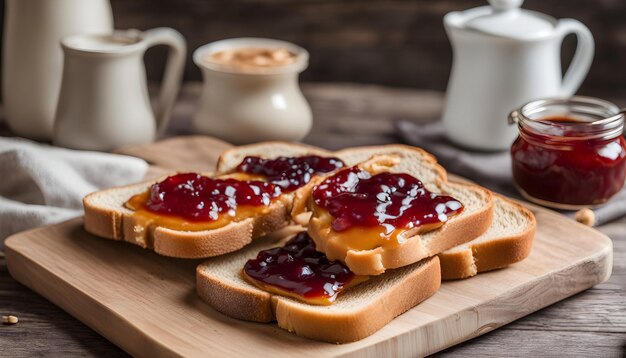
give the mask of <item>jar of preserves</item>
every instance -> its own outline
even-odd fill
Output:
[[[512,112],[509,117],[509,122],[517,124],[520,133],[511,148],[513,178],[518,189],[525,198],[538,204],[555,208],[573,210],[584,207],[601,205],[623,188],[626,178],[626,142],[623,136],[624,114],[617,106],[609,102],[595,98],[576,96],[563,99],[546,99],[533,101]]]

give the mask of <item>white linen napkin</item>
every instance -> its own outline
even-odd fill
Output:
[[[461,148],[449,142],[445,136],[442,124],[438,121],[421,124],[406,120],[397,120],[395,124],[397,134],[406,143],[421,147],[435,155],[440,163],[450,172],[470,179],[492,190],[517,199],[523,200],[513,185],[513,181],[511,169],[511,159],[508,151],[500,152],[477,152]],[[600,225],[622,217],[626,215],[626,188],[605,204],[593,209],[595,217],[595,225]],[[571,212],[563,212],[571,217],[575,215]]]
[[[38,143],[18,138],[0,137],[0,248],[3,248],[4,239],[11,234],[34,227],[59,222],[82,214],[82,198],[87,194],[104,188],[132,183],[142,179],[148,168],[147,162],[133,157],[105,153],[71,150]]]

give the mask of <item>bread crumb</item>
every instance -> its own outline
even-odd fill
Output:
[[[10,315],[8,316],[2,316],[2,320],[3,324],[8,325],[13,325],[17,323],[18,323],[18,319],[16,316]]]
[[[588,208],[584,208],[575,213],[575,220],[587,226],[593,227],[592,226],[594,225],[595,221],[595,215],[593,211]]]

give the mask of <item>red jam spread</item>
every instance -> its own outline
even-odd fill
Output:
[[[258,213],[271,204],[272,200],[281,194],[280,188],[270,183],[259,181],[242,181],[234,179],[217,179],[204,176],[194,173],[184,173],[171,176],[162,181],[151,186],[148,191],[134,196],[126,203],[126,207],[135,210],[135,215],[140,215],[152,221],[158,220],[161,225],[169,228],[194,231],[208,229],[223,226],[232,221],[252,216]]]
[[[408,174],[401,174],[385,172],[373,175],[357,166],[344,170],[326,179],[315,188],[312,195],[315,204],[326,209],[333,216],[332,229],[340,232],[355,226],[364,226],[368,227],[381,226],[385,227],[388,231],[392,231],[396,228],[411,228],[427,224],[442,223],[463,210],[463,205],[457,200],[449,196],[430,193],[419,180]]]
[[[261,251],[255,259],[248,260],[243,268],[244,277],[251,283],[267,291],[295,298],[311,304],[328,305],[333,303],[341,292],[347,288],[367,280],[367,276],[358,276],[354,274],[340,261],[331,261],[322,253],[316,251],[315,245],[306,232],[301,232],[283,246]]]
[[[602,203],[621,190],[626,178],[626,142],[621,135],[610,139],[577,137],[575,133],[588,124],[574,118],[560,116],[543,118],[541,122],[555,123],[550,129],[542,132],[520,127],[520,135],[511,147],[513,177],[517,185],[526,196],[547,205],[565,208],[598,204]]]
[[[149,198],[145,206],[148,210],[157,213],[181,216],[192,221],[216,220],[220,214],[227,214],[233,216],[239,205],[262,206],[268,206],[273,198],[280,195],[280,190],[270,183],[258,181],[241,181],[234,179],[215,179],[193,173],[186,173],[168,177],[163,181],[151,186]]]
[[[344,164],[340,159],[333,157],[323,157],[311,155],[310,156],[292,157],[279,157],[275,159],[265,159],[253,156],[246,157],[237,167],[236,171],[265,177],[267,181],[282,188],[283,191],[288,192],[293,191],[307,184],[315,174],[328,173],[344,166]]]

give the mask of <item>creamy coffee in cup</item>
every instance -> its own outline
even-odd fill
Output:
[[[245,71],[248,70],[254,70],[271,67],[282,66],[295,63],[297,60],[297,55],[289,50],[281,47],[275,48],[248,47],[238,48],[226,49],[212,53],[204,60],[223,66],[229,67],[233,69]]]

